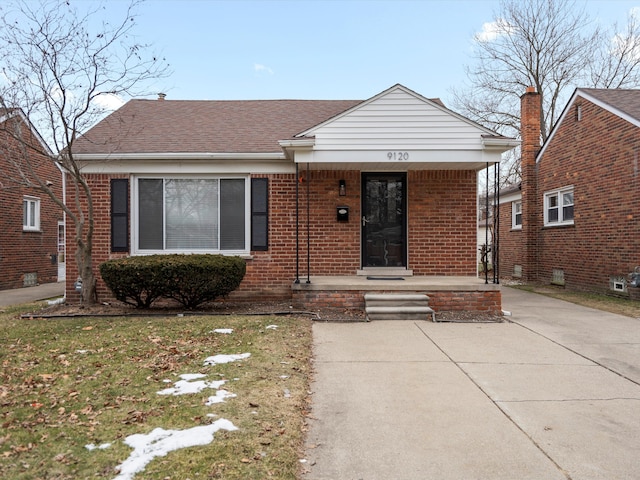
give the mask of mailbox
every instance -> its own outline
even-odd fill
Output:
[[[349,220],[349,207],[347,206],[338,206],[337,209],[337,221],[342,222],[348,222]]]

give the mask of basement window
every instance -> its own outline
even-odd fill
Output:
[[[622,276],[613,276],[611,277],[610,278],[610,289],[614,291],[615,292],[619,292],[623,293],[627,291],[626,283],[626,279]]]
[[[514,265],[514,269],[513,274],[514,277],[521,278],[522,276],[522,265]]]
[[[560,286],[564,286],[565,285],[565,281],[564,272],[562,269],[553,269],[552,274],[551,284]]]

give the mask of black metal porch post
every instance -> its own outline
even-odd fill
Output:
[[[488,269],[489,247],[489,242],[488,244],[489,236],[489,164],[487,161],[486,165],[485,206],[485,249],[482,262],[485,275],[485,284],[488,284]]]

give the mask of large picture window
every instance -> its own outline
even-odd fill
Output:
[[[243,252],[247,250],[247,178],[137,178],[137,251],[141,253],[159,251],[191,252],[196,251],[226,251]]]
[[[574,223],[574,198],[573,187],[568,187],[563,189],[545,193],[544,200],[545,204],[544,219],[545,226],[570,225]]]

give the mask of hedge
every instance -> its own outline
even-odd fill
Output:
[[[103,262],[99,267],[102,278],[117,300],[141,308],[147,308],[159,298],[172,298],[188,309],[193,309],[205,303],[227,295],[238,288],[246,272],[246,263],[241,257],[201,254],[188,255],[176,254],[163,255],[137,256]]]

